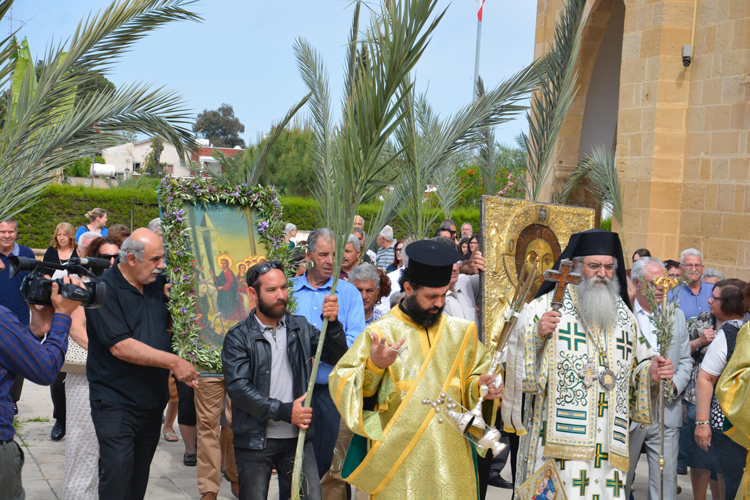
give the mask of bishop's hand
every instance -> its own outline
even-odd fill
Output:
[[[479,386],[486,385],[488,388],[488,393],[485,397],[486,400],[502,399],[504,386],[501,382],[498,388],[493,383],[498,376],[498,375],[483,374],[480,377],[478,382]]]
[[[405,341],[405,337],[396,343],[387,343],[385,337],[380,338],[377,333],[371,332],[372,341],[370,355],[370,360],[379,368],[384,369],[389,367],[396,359],[399,351]]]
[[[561,315],[559,312],[552,310],[544,313],[541,318],[537,324],[538,333],[540,336],[545,338],[554,333],[560,321]]]

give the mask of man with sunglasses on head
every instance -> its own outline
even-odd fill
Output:
[[[257,300],[257,306],[244,321],[236,325],[227,333],[222,350],[223,371],[229,395],[232,400],[235,457],[238,468],[240,498],[248,500],[266,500],[273,467],[277,470],[282,498],[290,497],[292,472],[299,429],[309,429],[313,416],[312,408],[304,405],[307,387],[321,332],[301,316],[289,314],[287,310],[289,291],[287,287],[288,282],[280,261],[257,263],[247,271],[248,292]],[[329,323],[320,361],[334,365],[346,352],[347,346],[343,325],[338,319],[339,306],[336,295],[324,297],[321,309],[321,318],[327,318]],[[316,500],[322,497],[318,471],[311,440],[313,432],[312,428],[307,432],[302,470],[303,477],[301,493],[306,500]]]

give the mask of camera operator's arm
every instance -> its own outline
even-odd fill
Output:
[[[198,373],[191,363],[173,354],[162,351],[151,347],[137,340],[131,338],[122,340],[110,347],[110,352],[116,357],[124,361],[135,364],[145,366],[150,366],[169,369],[174,374],[178,381],[185,383],[195,388],[198,383]]]
[[[71,321],[69,314],[78,307],[79,303],[62,297],[58,292],[58,286],[55,282],[52,286],[51,299],[54,307],[32,308],[32,324],[35,331],[20,324],[16,316],[4,307],[0,307],[0,365],[10,372],[20,375],[38,384],[49,385],[54,381],[64,361]],[[40,333],[44,335],[46,326],[50,324],[46,341],[42,344],[34,337]],[[72,282],[80,286],[80,281],[70,279],[66,277],[65,282]]]

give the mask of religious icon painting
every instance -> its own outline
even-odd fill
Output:
[[[233,326],[248,316],[251,306],[246,279],[247,269],[256,263],[265,260],[266,250],[265,245],[261,243],[257,229],[258,217],[252,210],[232,207],[224,203],[204,205],[191,205],[187,207],[187,216],[192,237],[193,253],[197,261],[194,269],[197,300],[198,324],[203,338],[214,345],[222,345],[225,334]]]
[[[221,376],[221,348],[226,334],[230,328],[247,318],[255,303],[246,281],[247,272],[255,264],[264,260],[280,260],[285,269],[289,267],[289,252],[283,242],[282,206],[275,189],[271,187],[242,185],[234,186],[217,185],[211,178],[179,179],[168,177],[161,182],[159,189],[160,216],[166,253],[167,271],[173,284],[169,307],[173,321],[173,346],[176,353],[192,362],[202,373]]]
[[[544,280],[543,273],[553,267],[572,234],[594,228],[595,214],[592,209],[489,196],[483,196],[481,210],[483,233],[483,245],[482,252],[486,262],[486,271],[483,276],[485,293],[482,303],[482,313],[485,339],[495,343],[505,322],[503,318],[516,289],[526,278],[529,273],[531,262],[537,261],[537,277],[532,285],[528,300],[533,298]]]
[[[517,489],[517,493],[520,500],[567,500],[566,494],[554,460],[551,459],[546,462]]]

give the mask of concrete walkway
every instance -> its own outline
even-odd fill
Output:
[[[20,428],[17,439],[21,441],[26,460],[23,470],[23,480],[27,500],[49,500],[62,498],[62,482],[65,439],[59,442],[52,442],[49,435],[54,423],[49,389],[26,381],[23,388],[22,397],[18,404]],[[149,484],[146,496],[149,500],[200,499],[196,481],[197,468],[184,466],[182,462],[183,444],[181,440],[176,443],[169,443],[162,439],[157,449],[151,468]],[[646,498],[648,470],[644,455],[638,464],[635,496],[637,500]],[[684,492],[678,496],[678,500],[693,500],[689,476],[677,476]],[[487,500],[511,500],[511,491],[489,487]],[[233,499],[228,482],[222,478],[222,489],[218,499],[226,500]],[[276,481],[272,479],[268,499],[278,499],[278,489]],[[510,472],[506,469],[502,476],[509,480]],[[179,428],[175,423],[175,431],[179,433]]]

